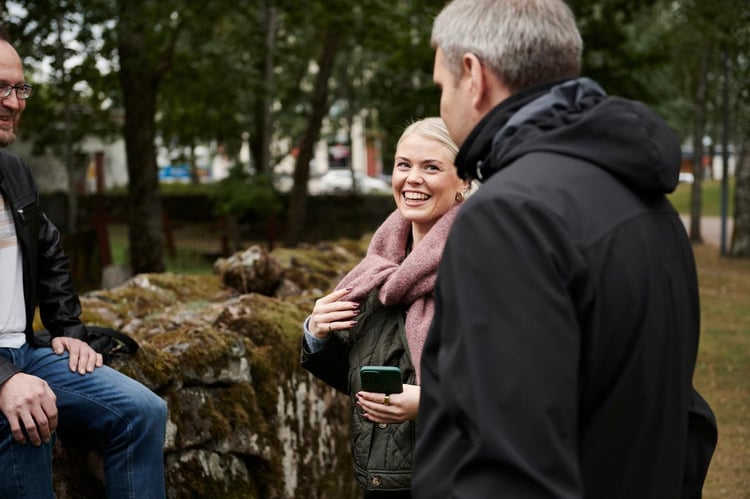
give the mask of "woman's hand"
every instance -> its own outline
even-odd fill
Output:
[[[359,313],[359,302],[341,300],[350,292],[353,288],[345,288],[333,292],[317,300],[315,303],[308,326],[309,332],[319,339],[325,339],[332,331],[348,329],[356,325],[356,321],[352,319]]]
[[[417,415],[421,390],[419,386],[414,385],[404,384],[402,393],[392,394],[386,398],[386,394],[361,391],[357,393],[357,404],[364,412],[364,416],[369,420],[376,423],[399,423],[410,420],[416,419]]]

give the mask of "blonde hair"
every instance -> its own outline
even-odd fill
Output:
[[[433,47],[442,49],[446,66],[456,80],[462,75],[462,55],[469,53],[476,55],[513,93],[538,84],[579,76],[583,43],[572,12],[564,0],[452,0],[434,20],[431,40]]]
[[[451,139],[446,126],[442,119],[438,117],[428,117],[412,123],[406,127],[398,141],[397,148],[405,138],[412,135],[416,135],[423,138],[437,141],[450,150],[454,159],[458,152],[458,147],[455,142]]]

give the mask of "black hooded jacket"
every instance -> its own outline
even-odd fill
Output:
[[[484,183],[460,211],[445,248],[436,289],[436,312],[422,357],[423,378],[413,487],[416,498],[674,498],[699,497],[716,438],[714,414],[691,386],[700,328],[698,285],[692,250],[680,218],[665,197],[678,183],[680,152],[678,141],[666,123],[643,104],[609,96],[592,80],[578,79],[528,90],[501,103],[478,124],[460,149],[456,162],[461,176],[478,178]]]

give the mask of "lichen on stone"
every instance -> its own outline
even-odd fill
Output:
[[[168,498],[238,498],[291,499],[296,497],[349,499],[361,495],[352,478],[349,448],[349,400],[303,370],[299,364],[303,322],[314,306],[314,301],[333,286],[365,253],[361,241],[329,243],[292,249],[277,249],[267,255],[278,262],[281,278],[274,293],[243,292],[226,284],[219,275],[186,276],[166,273],[137,275],[119,287],[82,295],[83,318],[87,323],[120,329],[138,341],[141,349],[133,356],[115,356],[110,365],[147,386],[167,401],[169,412],[169,439],[165,454]],[[89,492],[71,486],[78,476],[87,475],[88,467],[75,465],[81,457],[73,450],[62,452],[60,464],[66,475],[56,476],[58,499],[91,499],[101,497],[101,489],[92,486]],[[76,490],[74,495],[65,496],[65,490]]]

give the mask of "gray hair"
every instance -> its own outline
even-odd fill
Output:
[[[451,138],[445,124],[441,118],[437,117],[429,117],[414,122],[406,127],[398,141],[397,148],[406,137],[412,135],[416,135],[423,138],[437,141],[450,150],[454,158],[458,152],[458,147]]]
[[[456,80],[462,74],[462,56],[467,53],[475,54],[513,93],[541,83],[580,76],[583,43],[572,12],[564,0],[453,0],[440,13],[434,21],[431,41],[433,46],[442,50],[446,66]]]

